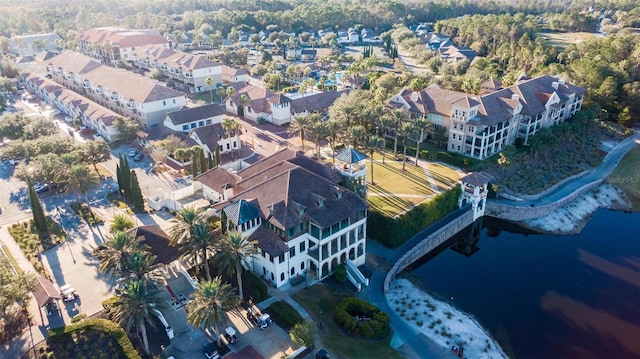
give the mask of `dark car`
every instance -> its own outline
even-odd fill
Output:
[[[324,349],[320,349],[315,355],[315,359],[330,359],[330,354]]]
[[[210,342],[206,344],[205,343],[204,349],[205,357],[208,359],[220,359],[220,355],[218,354],[216,346],[212,343]]]
[[[133,158],[135,162],[138,162],[142,160],[145,156],[143,153],[139,153]]]

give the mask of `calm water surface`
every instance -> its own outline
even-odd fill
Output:
[[[580,234],[565,236],[537,234],[522,234],[523,230],[506,223],[485,221],[477,243],[478,250],[469,257],[445,246],[439,254],[423,259],[423,263],[412,271],[419,277],[427,291],[453,302],[460,309],[475,316],[500,344],[508,355],[515,358],[640,358],[640,213],[628,213],[599,210]]]

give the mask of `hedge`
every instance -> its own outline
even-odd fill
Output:
[[[49,335],[51,340],[62,340],[71,335],[75,332],[85,330],[92,330],[106,332],[118,343],[126,359],[141,359],[141,357],[135,348],[125,332],[119,325],[111,321],[103,319],[89,319],[79,323],[49,330]]]
[[[263,301],[269,297],[269,296],[266,284],[256,275],[249,271],[244,271],[242,275],[243,276],[244,292],[248,293],[253,299],[253,302],[257,304],[258,303]]]
[[[287,303],[283,301],[278,301],[273,303],[265,309],[271,316],[274,321],[281,327],[287,331],[291,329],[297,324],[304,323],[304,320],[300,314],[292,307]]]
[[[369,210],[367,222],[367,235],[389,248],[396,248],[425,228],[434,222],[450,213],[458,208],[458,198],[460,194],[460,187],[459,185],[446,192],[439,194],[429,201],[416,206],[409,211],[396,218],[389,217],[373,209]]]
[[[381,338],[387,335],[389,330],[389,319],[386,313],[382,312],[378,307],[354,297],[347,297],[340,302],[336,309],[336,322],[349,333],[355,335],[368,339]],[[363,317],[367,319],[361,320],[355,317]]]

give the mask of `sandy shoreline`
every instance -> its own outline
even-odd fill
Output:
[[[412,327],[421,332],[439,345],[449,349],[454,346],[464,347],[464,358],[508,358],[500,346],[472,316],[461,311],[449,304],[436,299],[425,292],[407,279],[399,278],[393,281],[390,289],[385,295],[389,306]],[[452,351],[451,358],[455,358],[456,354]]]
[[[584,227],[594,213],[600,208],[608,208],[621,209],[630,208],[622,192],[612,185],[604,183],[587,192],[565,206],[557,209],[546,216],[523,221],[518,224],[523,226],[541,232],[555,234],[572,234],[579,233]]]

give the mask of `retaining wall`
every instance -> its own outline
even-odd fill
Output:
[[[397,274],[414,262],[449,239],[454,235],[473,223],[473,211],[469,210],[464,213],[455,219],[429,235],[415,246],[408,251],[399,259],[395,263],[388,273],[385,279],[383,288],[385,293],[389,290],[390,284]]]

